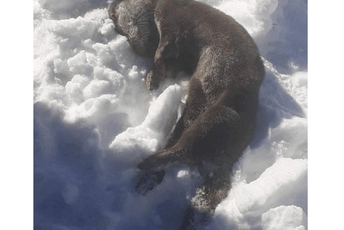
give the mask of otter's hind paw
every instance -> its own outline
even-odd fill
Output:
[[[136,187],[136,190],[139,194],[144,195],[150,191],[155,187],[162,182],[163,178],[164,178],[165,172],[163,169],[162,171],[154,172],[143,172],[141,176],[140,180]]]

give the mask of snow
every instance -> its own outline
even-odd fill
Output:
[[[135,54],[124,37],[115,33],[112,22],[107,15],[108,1],[82,0],[64,1],[34,0],[34,177],[35,229],[177,229],[183,209],[199,177],[198,171],[184,165],[170,168],[161,184],[143,197],[135,192],[137,173],[136,165],[150,154],[163,147],[170,131],[181,114],[187,82],[182,75],[174,81],[166,79],[157,92],[149,92],[144,85],[144,77],[152,65],[152,60],[140,57]],[[307,229],[308,206],[307,202],[308,148],[308,78],[307,55],[307,1],[259,0],[203,0],[207,3],[232,16],[248,30],[255,40],[264,59],[266,76],[260,92],[260,108],[258,124],[254,139],[232,171],[233,185],[227,197],[217,208],[206,229]]]

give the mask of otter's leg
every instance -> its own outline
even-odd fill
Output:
[[[196,196],[191,199],[190,205],[186,208],[182,223],[179,229],[182,230],[196,230],[200,227],[206,225],[210,217],[215,211],[216,208],[221,201],[227,197],[230,187],[230,172],[232,167],[230,163],[226,164],[225,165],[226,159],[222,164],[212,176],[207,176],[202,186],[200,186],[196,192]]]
[[[205,111],[206,100],[206,96],[203,92],[201,83],[198,79],[192,78],[191,77],[189,84],[188,97],[185,108],[183,114],[179,120],[178,121],[169,139],[165,148],[169,148],[175,145],[180,138],[182,134],[192,123],[197,117]]]
[[[231,158],[235,161],[239,156],[241,151],[245,148],[249,141],[249,133],[250,131],[246,124],[247,122],[236,112],[230,107],[218,103],[209,107],[192,122],[188,128],[184,130],[179,139],[174,146],[171,147],[154,154],[138,165],[141,170],[149,170],[174,161],[193,164],[200,161],[214,158],[216,154],[222,154],[221,150],[228,149]]]
[[[160,81],[166,78],[174,78],[178,72],[182,70],[181,63],[178,62],[177,57],[179,54],[179,50],[176,46],[175,43],[170,36],[162,36],[164,37],[160,40],[154,56],[154,67],[147,73],[146,80],[146,86],[150,91],[158,89]]]

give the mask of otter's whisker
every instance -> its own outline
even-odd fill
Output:
[[[154,12],[149,12],[149,13],[136,17],[136,23],[143,22],[141,21],[146,20],[148,19],[149,21],[154,20]],[[151,16],[153,17],[150,17]]]
[[[146,18],[148,19],[141,20],[136,22],[136,24],[149,22],[154,21],[154,18]]]

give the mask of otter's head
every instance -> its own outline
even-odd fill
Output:
[[[115,27],[116,32],[124,36],[126,36],[128,41],[137,54],[148,57],[153,57],[158,45],[159,41],[159,36],[157,28],[155,24],[154,17],[154,11],[156,0],[117,0],[110,6],[109,11],[109,17],[114,21]]]

